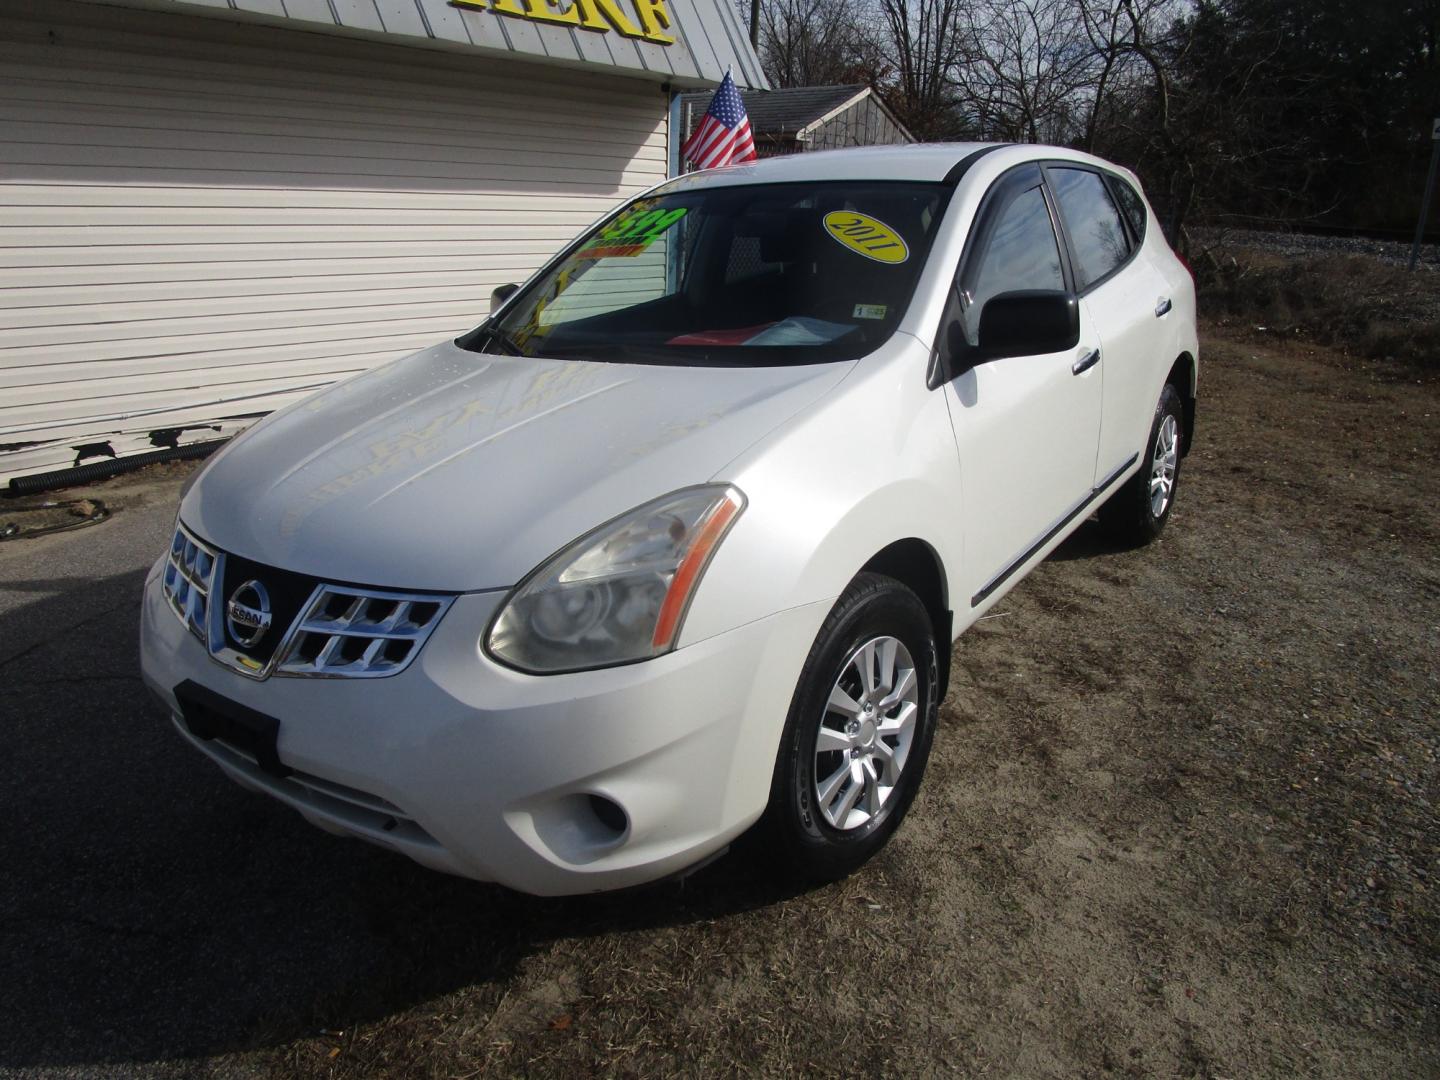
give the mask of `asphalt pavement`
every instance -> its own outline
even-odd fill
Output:
[[[0,1075],[168,1075],[246,1066],[247,1052],[280,1045],[334,1023],[379,1016],[464,983],[504,976],[527,945],[503,931],[520,899],[500,890],[423,871],[395,855],[316,831],[286,808],[234,786],[180,738],[140,681],[137,655],[140,594],[146,571],[168,542],[182,477],[93,488],[115,511],[104,523],[42,538],[0,542],[0,1035]],[[312,1014],[316,1000],[330,1001],[325,1018]]]

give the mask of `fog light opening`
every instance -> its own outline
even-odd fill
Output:
[[[589,794],[588,799],[590,810],[601,825],[618,837],[628,830],[628,818],[624,810],[615,802],[601,795]]]

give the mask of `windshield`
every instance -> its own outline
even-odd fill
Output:
[[[608,361],[752,366],[852,359],[874,349],[892,334],[908,304],[949,190],[934,183],[835,182],[702,188],[636,199],[581,239],[491,321],[458,342],[472,350]]]

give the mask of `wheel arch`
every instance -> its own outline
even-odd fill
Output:
[[[948,601],[948,582],[943,562],[937,551],[925,540],[911,536],[892,542],[871,557],[856,573],[873,572],[893,578],[910,588],[920,599],[930,616],[935,631],[940,684],[942,696],[948,683],[952,645],[953,614]]]
[[[1174,362],[1166,379],[1167,384],[1175,386],[1182,399],[1184,415],[1184,427],[1181,451],[1183,456],[1188,454],[1193,441],[1196,423],[1197,400],[1196,387],[1197,370],[1195,358],[1187,352],[1181,354]]]

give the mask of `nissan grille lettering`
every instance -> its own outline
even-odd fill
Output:
[[[272,623],[272,615],[268,592],[260,582],[252,579],[239,586],[232,594],[226,606],[226,625],[230,635],[240,646],[247,648],[254,647],[264,638]]]

